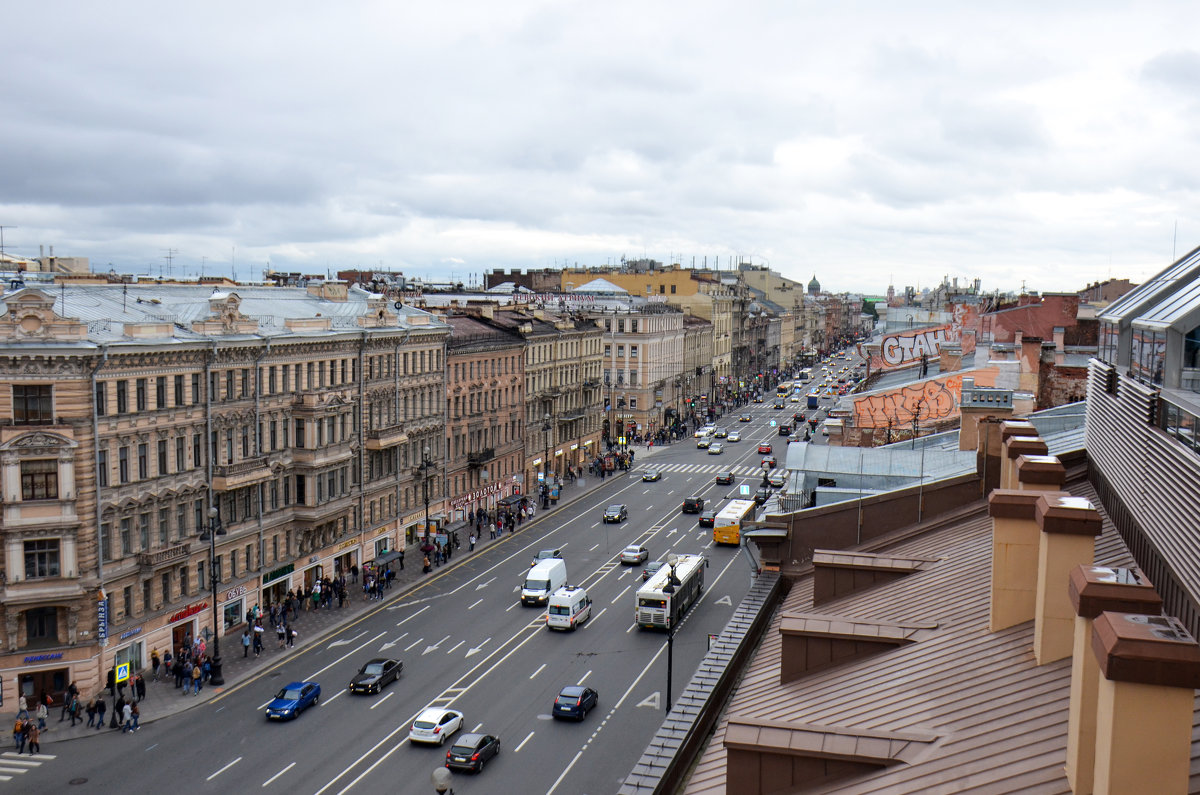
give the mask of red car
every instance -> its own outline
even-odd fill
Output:
[[[769,454],[773,452],[771,444],[767,443],[761,443],[758,447],[757,452],[760,454]]]
[[[776,459],[772,456],[762,459],[762,465],[764,469],[767,468],[774,469],[777,465]]]

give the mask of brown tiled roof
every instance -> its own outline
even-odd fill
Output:
[[[812,610],[812,575],[798,579],[774,617],[683,791],[692,795],[738,792],[737,787],[725,788],[726,741],[747,737],[745,726],[757,721],[776,728],[834,727],[837,731],[937,737],[919,755],[821,787],[821,792],[851,793],[1070,792],[1064,772],[1071,662],[1069,658],[1038,668],[1032,655],[1032,621],[995,633],[988,632],[991,522],[982,506],[979,513],[882,551],[897,557],[946,559],[898,580],[824,603],[820,612],[862,621],[937,624],[937,630],[922,630],[918,641],[817,671],[781,686],[779,682],[783,616]],[[1095,553],[1096,564],[1132,566],[1131,556],[1105,514]],[[1089,483],[1070,484],[1069,492],[1100,503]],[[1190,791],[1200,791],[1200,754],[1195,754]],[[741,728],[728,732],[731,719]]]

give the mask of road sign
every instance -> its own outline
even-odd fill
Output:
[[[746,496],[750,495],[750,486],[743,484],[739,488],[739,494],[742,496]]]
[[[776,427],[777,423],[775,420],[771,420],[770,423],[769,423],[772,428]]]
[[[127,662],[116,665],[115,681],[118,683],[128,681],[130,677],[130,663]]]

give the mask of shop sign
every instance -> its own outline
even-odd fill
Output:
[[[469,503],[474,502],[499,493],[504,485],[498,481],[484,487],[473,491],[451,501],[451,508],[458,508]],[[534,463],[536,464],[540,463],[540,459]]]
[[[391,531],[392,527],[385,526],[380,528],[377,532],[377,536],[379,535],[383,535]]]
[[[290,574],[294,571],[294,564],[288,564],[263,576],[262,580],[263,586],[272,581],[281,578]]]
[[[108,602],[102,591],[97,602],[98,616],[98,636],[102,644],[107,641],[108,633]]]
[[[248,589],[248,585],[242,585],[230,590],[225,593],[225,601],[235,599],[247,593]]]
[[[358,540],[351,540],[344,542],[339,546],[339,550],[344,550],[352,547],[358,544]]]
[[[192,616],[209,607],[207,601],[191,605],[171,615],[168,620],[169,624]]]
[[[59,652],[57,653],[52,653],[28,656],[24,658],[24,663],[33,663],[57,660],[62,659],[64,652]]]
[[[137,627],[126,631],[119,636],[119,640],[123,640],[141,633],[143,629],[142,627]]]
[[[570,451],[574,451],[578,450],[579,446],[578,444],[572,444],[570,447]]]

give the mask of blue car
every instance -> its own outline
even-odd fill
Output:
[[[320,685],[314,682],[294,682],[282,688],[268,705],[266,710],[267,720],[279,720],[295,718],[305,709],[318,703],[321,691]]]

